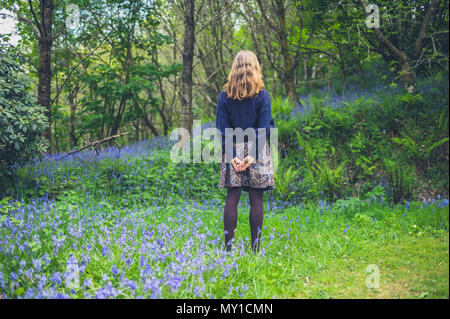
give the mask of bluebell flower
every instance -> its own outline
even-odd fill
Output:
[[[87,288],[91,287],[93,283],[92,284],[92,280],[91,278],[87,278],[83,283],[83,287]]]
[[[127,279],[126,281],[127,287],[133,290],[136,290],[137,289],[137,285],[135,281],[133,280],[129,280]]]
[[[21,260],[19,265],[20,265],[21,268],[25,268],[26,264],[26,261],[25,260]]]
[[[53,273],[50,279],[50,281],[54,282],[55,284],[60,285],[61,281],[61,274],[60,272],[57,272]]]
[[[120,273],[119,269],[114,265],[113,265],[111,269],[113,274],[116,275]]]
[[[0,287],[2,287],[4,289],[6,286],[6,284],[3,273],[0,271]]]
[[[344,231],[342,232],[346,233],[348,231],[349,227],[348,223],[347,225],[346,223]]]
[[[41,261],[38,259],[34,259],[33,258],[32,263],[37,272],[40,272],[41,270]]]
[[[201,288],[198,286],[197,285],[194,289],[194,293],[196,297],[200,297],[201,295]]]

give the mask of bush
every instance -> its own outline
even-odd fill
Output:
[[[398,203],[407,200],[411,200],[411,198],[415,184],[415,173],[414,169],[408,166],[404,165],[400,166],[391,159],[385,158],[382,165],[387,175],[388,180],[389,184],[390,197],[394,203]]]
[[[29,93],[28,89],[30,81],[20,68],[20,64],[15,61],[14,56],[4,48],[0,48],[0,155],[0,191],[4,190],[15,171],[18,166],[24,163],[29,159],[39,155],[46,150],[46,144],[41,135],[41,131],[48,125],[47,120],[44,114],[45,109],[34,102],[35,98]]]
[[[274,98],[273,112],[277,118],[276,124],[279,130],[280,165],[286,169],[292,166],[298,173],[289,192],[291,201],[325,199],[332,201],[347,196],[364,197],[380,183],[386,191],[385,198],[396,202],[424,197],[437,192],[448,195],[448,154],[449,146],[448,123],[448,93],[445,88],[449,80],[437,78],[418,94],[413,94],[384,87],[366,91],[347,92],[342,96],[325,92],[310,95],[304,100],[305,107],[299,111],[294,110],[288,117],[288,106],[283,100]],[[280,171],[279,179],[283,178]]]
[[[276,185],[275,189],[281,199],[285,201],[295,194],[294,189],[295,183],[300,169],[293,169],[293,166],[289,166],[288,168],[284,167],[281,169],[277,170],[274,176]]]

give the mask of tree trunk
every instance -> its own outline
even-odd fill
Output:
[[[186,0],[184,3],[184,24],[185,30],[184,41],[184,45],[182,54],[183,58],[183,64],[181,76],[181,88],[180,92],[181,110],[181,126],[186,129],[191,133],[193,120],[192,105],[192,80],[193,62],[195,33],[194,16],[194,0]]]
[[[76,111],[75,92],[77,92],[76,88],[74,91],[69,90],[69,94],[68,98],[69,98],[70,110],[70,114],[69,135],[69,144],[71,149],[73,149],[77,144],[77,139],[75,135],[75,129]]]
[[[331,57],[329,57],[328,62],[328,75],[327,73],[328,80],[327,78],[328,86],[328,91],[331,92],[332,86],[332,66],[333,58]]]
[[[294,104],[296,100],[296,93],[294,85],[294,77],[291,58],[287,39],[287,34],[285,13],[284,2],[281,0],[277,0],[277,12],[279,17],[280,27],[280,34],[279,32],[280,40],[281,52],[283,57],[284,63],[284,77],[283,75],[285,89],[286,88],[289,99]]]
[[[55,149],[56,153],[59,153],[59,148],[58,135],[57,126],[58,128],[57,121],[57,117],[54,117],[54,129],[53,127],[54,135],[54,142],[55,146],[54,151]]]
[[[366,79],[362,67],[360,59],[355,59],[355,63],[357,67],[358,73],[361,79],[361,85],[362,89],[365,89],[366,87]]]
[[[208,79],[206,84],[204,88],[205,88],[207,94],[210,101],[213,101],[213,103],[208,102],[208,110],[211,110],[213,115],[216,110],[216,104],[215,104],[217,97],[218,92],[220,92],[221,88],[217,81],[217,71],[214,66],[214,65],[218,66],[219,64],[212,61],[212,59],[208,58],[201,49],[198,45],[198,55],[201,61],[205,74],[206,78]]]
[[[345,89],[347,88],[347,74],[345,62],[344,57],[343,58],[341,47],[338,46],[339,55],[338,53],[339,65],[340,65],[343,79],[344,90]]]
[[[57,129],[58,125],[57,120],[57,116],[55,116],[54,119],[54,124],[53,128],[54,134],[54,141],[56,153],[57,153],[61,152],[59,150],[58,133]],[[59,87],[58,76],[56,75],[55,83],[57,92],[59,91]],[[55,105],[58,105],[59,97],[59,95],[56,95]],[[51,103],[52,105],[54,104],[52,103]]]
[[[120,127],[121,121],[126,108],[129,97],[128,91],[126,94],[122,94],[115,119],[109,135],[116,135]],[[125,76],[123,81],[123,85],[127,85],[130,79],[130,69],[133,62],[132,53],[132,46],[135,28],[134,24],[128,39],[128,44],[126,54],[126,58],[124,67],[125,71]]]
[[[158,131],[151,120],[148,119],[148,115],[145,106],[144,106],[140,109],[142,109],[144,113],[142,118],[144,122],[144,123],[150,130],[154,136],[158,136],[160,135]]]
[[[162,96],[163,104],[161,108],[157,107],[157,110],[161,118],[162,123],[163,127],[163,135],[166,136],[168,135],[169,125],[166,115],[164,114],[164,110],[166,110],[168,109],[166,101],[164,96],[162,93]]]
[[[410,93],[415,93],[417,90],[416,74],[415,73],[413,69],[412,69],[408,60],[404,60],[401,65],[402,71],[402,80],[404,88]]]
[[[53,7],[53,0],[41,0],[41,34],[39,40],[39,57],[38,80],[38,103],[47,109],[45,113],[48,119],[49,125],[42,134],[48,140],[49,144],[48,153],[51,154],[52,150],[52,132],[51,125],[52,121],[51,110],[51,80],[52,76],[51,63],[52,37],[52,22],[54,5]]]

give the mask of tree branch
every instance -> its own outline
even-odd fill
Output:
[[[274,24],[267,15],[263,5],[261,2],[261,0],[257,0],[257,2],[260,8],[261,12],[262,15],[264,19],[273,30],[277,33],[278,33],[278,30]]]
[[[422,43],[427,31],[429,26],[430,26],[432,20],[436,13],[436,7],[438,7],[440,3],[440,0],[433,0],[430,5],[426,12],[421,28],[421,29],[415,43],[415,54],[419,54],[422,47]]]
[[[96,47],[84,58],[79,61],[71,70],[60,87],[55,96],[51,101],[50,105],[52,106],[55,101],[58,97],[61,91],[65,85],[68,80],[71,76],[74,70],[78,68],[79,65],[90,57],[103,43],[109,34],[102,39],[102,40],[97,47]]]
[[[36,24],[37,28],[41,33],[42,34],[44,33],[38,20],[33,9],[33,7],[31,1],[32,0],[28,0],[29,7],[34,19],[35,23]]]
[[[386,38],[382,32],[377,28],[374,28],[374,31],[378,38],[385,44],[386,44],[389,49],[400,58],[401,61],[408,61],[408,59],[407,55],[396,47],[390,40]],[[366,5],[364,2],[364,0],[360,0],[360,2],[366,12]]]
[[[124,132],[126,133],[122,133],[115,135],[99,140],[91,142],[84,146],[74,151],[69,152],[64,158],[68,157],[70,155],[74,154],[90,147],[95,147],[100,144],[105,142],[108,141],[112,140],[121,136],[129,134],[129,132]]]
[[[12,11],[16,16],[10,14],[4,13],[0,13],[0,16],[9,17],[15,19],[13,20],[18,20],[23,22],[30,27],[33,32],[34,32],[38,39],[40,38],[41,34],[39,30],[33,23],[33,22],[28,19],[20,14],[20,13]]]

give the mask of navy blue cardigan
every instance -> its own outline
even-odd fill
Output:
[[[242,100],[227,98],[225,91],[221,91],[218,100],[216,116],[216,127],[220,132],[222,139],[222,154],[225,154],[225,143],[229,141],[232,142],[233,135],[226,135],[225,128],[241,128],[244,130],[251,128],[255,129],[256,140],[254,146],[256,149],[256,159],[261,158],[263,149],[258,149],[258,139],[263,137],[263,135],[258,135],[258,128],[265,128],[265,135],[266,141],[269,141],[270,135],[270,129],[275,127],[274,121],[271,114],[271,100],[269,92],[263,88],[260,92],[251,98],[247,98]],[[234,146],[233,149],[233,159],[236,155],[236,151]],[[235,136],[233,140],[235,141]]]

